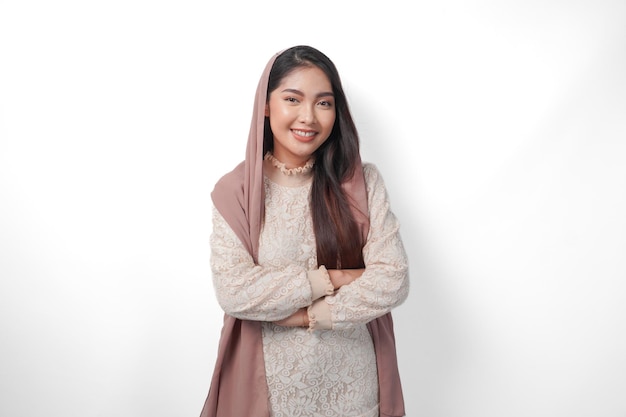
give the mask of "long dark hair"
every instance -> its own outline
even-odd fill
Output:
[[[279,86],[283,78],[297,68],[314,66],[320,68],[326,75],[330,81],[334,95],[336,116],[333,128],[329,137],[314,154],[315,160],[310,201],[316,244],[318,265],[323,265],[330,269],[362,268],[364,264],[362,252],[364,243],[358,226],[352,214],[349,202],[342,188],[342,183],[353,176],[359,160],[359,139],[356,127],[352,118],[338,72],[334,64],[325,54],[310,46],[295,46],[284,51],[277,57],[269,74],[267,97]],[[266,116],[264,132],[264,153],[273,150],[273,135]]]

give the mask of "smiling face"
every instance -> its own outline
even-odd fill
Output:
[[[334,125],[336,114],[334,97],[331,82],[322,70],[315,66],[297,67],[284,77],[276,89],[271,92],[266,107],[265,115],[269,117],[270,125],[274,137],[273,148],[273,155],[289,168],[303,166],[315,151],[327,140],[331,133]]]

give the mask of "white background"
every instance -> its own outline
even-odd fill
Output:
[[[339,68],[361,136],[363,159],[376,163],[385,178],[411,261],[411,292],[408,300],[394,312],[399,356],[408,416],[445,417],[626,417],[626,7],[623,1],[336,1],[68,1],[0,1],[0,416],[198,417],[209,386],[223,316],[214,299],[209,267],[210,193],[216,180],[243,158],[256,84],[270,55],[294,44],[310,44],[327,53]]]

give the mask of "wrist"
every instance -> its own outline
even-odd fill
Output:
[[[334,269],[330,270],[327,270],[334,290],[336,290],[340,288],[340,287],[344,285],[343,281],[343,277],[344,275],[342,270]]]

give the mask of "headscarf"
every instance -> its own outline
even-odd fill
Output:
[[[270,417],[269,394],[265,372],[261,326],[261,322],[237,319],[225,314],[211,386],[200,417]],[[282,51],[269,60],[258,83],[246,151],[246,158],[232,171],[224,176],[217,182],[211,195],[214,205],[241,241],[257,264],[259,241],[264,213],[265,201],[263,179],[263,141],[269,74],[276,59]],[[376,353],[379,384],[380,417],[404,417],[404,404],[398,369],[391,312],[387,314],[368,323]],[[360,158],[354,175],[341,185],[351,204],[352,212],[365,238],[369,227],[366,186]]]

